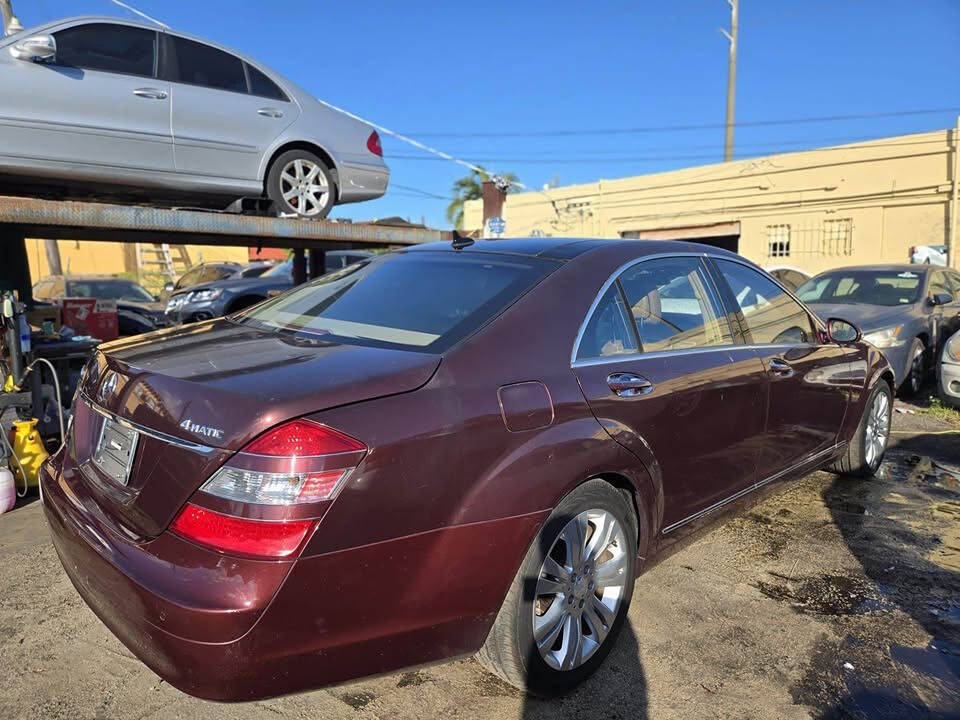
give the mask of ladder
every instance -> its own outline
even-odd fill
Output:
[[[165,243],[136,243],[136,254],[138,274],[141,278],[146,274],[159,274],[169,281],[173,281],[192,265],[185,245],[180,244],[172,245]]]

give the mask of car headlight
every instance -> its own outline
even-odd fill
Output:
[[[960,362],[960,333],[956,333],[946,343],[944,351],[946,356],[953,361]]]
[[[899,337],[904,325],[898,325],[869,333],[864,335],[863,339],[878,348],[888,348],[899,347],[905,344],[906,340]]]
[[[210,302],[220,297],[223,291],[221,288],[214,288],[210,289],[204,289],[193,292],[190,296],[189,302],[194,303]]]

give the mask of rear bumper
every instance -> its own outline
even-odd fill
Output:
[[[45,508],[56,552],[78,592],[104,624],[141,660],[170,684],[189,694],[214,700],[250,700],[304,690],[403,667],[473,653],[481,646],[529,542],[547,512],[452,527],[284,563],[253,561],[218,555],[166,533],[145,544],[130,544],[103,525],[85,503],[82,485],[62,455],[45,464],[40,474]]]
[[[342,162],[339,168],[339,203],[357,202],[381,197],[386,193],[390,175],[389,169],[384,165],[376,165]]]

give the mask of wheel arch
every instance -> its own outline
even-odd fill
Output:
[[[297,140],[284,142],[274,149],[264,167],[261,176],[263,192],[265,196],[267,191],[266,185],[271,170],[276,160],[281,154],[291,150],[301,149],[316,155],[328,166],[336,189],[336,200],[339,201],[341,191],[338,164],[331,154],[321,146],[311,141]]]

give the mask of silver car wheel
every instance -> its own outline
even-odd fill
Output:
[[[318,165],[308,159],[298,158],[288,163],[282,170],[280,176],[280,192],[285,202],[301,216],[313,216],[319,214],[325,207],[328,201],[330,190],[326,176]]]
[[[865,458],[868,465],[872,468],[877,464],[885,449],[889,434],[890,424],[890,402],[886,393],[878,392],[868,412],[867,422],[865,430]]]
[[[533,608],[533,633],[540,655],[552,669],[565,671],[579,667],[593,655],[608,635],[618,614],[626,589],[628,554],[624,529],[612,514],[603,510],[589,510],[580,513],[568,522],[551,547],[540,569]]]

